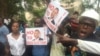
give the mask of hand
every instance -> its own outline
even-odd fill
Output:
[[[69,36],[64,36],[59,34],[55,34],[58,36],[58,43],[61,42],[62,44],[66,46],[73,45],[77,45],[77,40],[75,39],[70,38]]]

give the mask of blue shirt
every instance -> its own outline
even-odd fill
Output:
[[[47,45],[33,45],[32,51],[32,55],[35,56],[49,56],[50,54],[51,41],[51,40],[50,38]],[[47,33],[48,35],[48,30]]]
[[[49,47],[48,49],[47,45],[34,45],[32,49],[32,55],[35,56],[49,56]]]
[[[9,32],[8,28],[4,25],[3,24],[0,28],[0,42],[3,42],[1,43],[6,44],[7,38],[6,40],[6,36]]]

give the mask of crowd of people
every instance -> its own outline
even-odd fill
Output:
[[[25,31],[26,30],[24,29],[29,27],[26,23],[22,24],[22,22],[18,21],[13,21],[9,27],[8,26],[4,24],[4,22],[2,18],[0,18],[0,56],[100,56],[100,50],[99,52],[100,46],[99,48],[100,44],[100,40],[99,36],[100,37],[98,33],[100,32],[97,30],[98,24],[100,22],[98,22],[100,18],[99,19],[99,15],[95,10],[91,9],[86,11],[85,11],[81,14],[80,14],[76,11],[71,15],[66,17],[59,27],[58,31],[57,32],[57,33],[52,32],[48,27],[47,32],[47,43],[48,41],[47,45],[26,45]],[[45,27],[46,25],[43,19],[39,18],[36,18],[33,23],[34,23],[34,27],[32,28],[41,27]],[[36,29],[37,33],[39,33],[38,29],[37,31]],[[42,40],[41,38],[40,40]]]

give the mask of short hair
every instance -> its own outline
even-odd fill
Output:
[[[18,21],[14,21],[11,23],[11,27],[14,23],[18,23],[20,28],[20,22]]]
[[[37,29],[35,31],[41,32]]]
[[[5,54],[5,50],[4,52],[5,48],[4,44],[0,42],[0,56],[3,56]]]
[[[57,9],[59,12],[59,8],[54,8]]]
[[[79,13],[80,12],[76,11],[72,14],[74,15],[75,14],[79,15]]]

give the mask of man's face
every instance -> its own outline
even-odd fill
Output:
[[[37,38],[41,37],[40,36],[40,33],[37,29],[34,33],[34,37]]]
[[[79,38],[83,39],[84,38],[88,36],[92,33],[93,33],[94,29],[95,29],[95,25],[93,21],[84,19],[84,20],[81,21],[83,22],[79,22],[79,29],[78,34]]]
[[[54,9],[51,14],[51,18],[53,19],[56,15],[57,17],[58,11],[58,9]]]
[[[36,19],[34,23],[34,26],[37,27],[42,27],[41,19]]]

